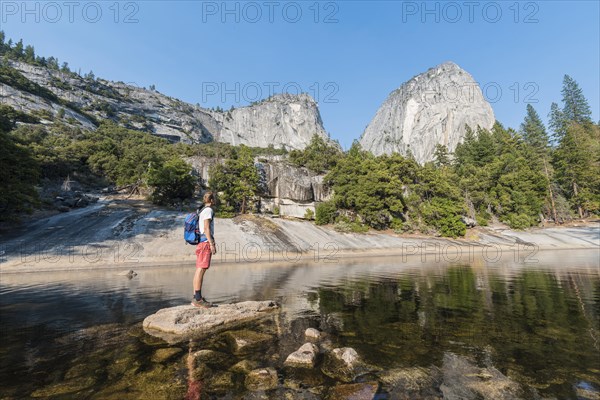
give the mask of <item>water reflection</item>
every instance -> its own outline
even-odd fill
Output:
[[[205,294],[212,302],[275,299],[281,302],[283,311],[289,316],[312,315],[320,319],[322,328],[334,334],[340,344],[353,347],[370,362],[385,368],[438,365],[447,351],[483,358],[491,357],[495,366],[506,376],[536,388],[545,395],[574,399],[576,387],[600,388],[599,356],[600,277],[597,251],[539,253],[535,264],[522,264],[509,257],[492,264],[479,259],[467,266],[433,261],[361,258],[332,264],[296,265],[289,264],[216,266],[207,275]],[[85,359],[103,372],[90,386],[96,392],[112,382],[106,366],[120,349],[128,347],[136,354],[152,353],[154,344],[141,343],[128,333],[146,316],[160,308],[183,304],[190,300],[193,269],[191,265],[154,268],[134,268],[139,275],[130,280],[114,271],[62,272],[43,274],[1,275],[0,294],[0,381],[5,392],[17,397],[26,396],[43,386],[63,381],[77,358],[94,351],[102,353],[101,362]]]

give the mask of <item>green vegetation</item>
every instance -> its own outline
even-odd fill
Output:
[[[218,193],[220,203],[219,210],[225,215],[231,215],[238,212],[244,213],[252,207],[255,198],[258,192],[259,176],[257,169],[254,164],[254,158],[251,150],[247,147],[243,145],[233,149],[233,155],[223,163],[214,165],[210,170],[210,180],[209,184],[212,189]]]
[[[292,150],[289,154],[289,160],[294,166],[305,167],[317,173],[322,173],[330,169],[336,165],[337,161],[341,157],[341,152],[338,147],[327,144],[323,138],[315,134],[312,138],[308,146],[303,150]]]
[[[180,202],[193,196],[195,187],[195,179],[191,174],[191,167],[178,157],[173,157],[163,164],[155,165],[150,165],[147,175],[148,185],[154,188],[151,198],[155,204],[164,205],[168,205],[174,202]]]

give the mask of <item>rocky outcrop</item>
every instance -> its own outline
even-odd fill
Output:
[[[238,108],[222,113],[211,113],[220,126],[214,135],[216,141],[238,145],[242,144],[255,147],[267,147],[271,145],[277,148],[284,147],[288,149],[302,149],[308,145],[314,133],[329,141],[329,136],[324,130],[317,104],[313,98],[307,94],[294,95],[286,94],[278,94],[252,106]]]
[[[274,301],[247,301],[245,302],[221,305],[217,307],[205,308],[197,308],[187,305],[162,309],[144,319],[143,324],[144,330],[151,335],[158,337],[170,343],[176,343],[199,335],[231,328],[250,321],[259,319],[268,315],[279,308]]]
[[[85,78],[73,73],[59,71],[12,60],[8,63],[27,79],[47,90],[32,92],[0,82],[0,103],[10,105],[18,110],[42,116],[42,123],[50,123],[53,119],[62,118],[63,122],[88,129],[96,129],[96,119],[110,119],[126,127],[145,131],[166,138],[172,142],[203,143],[215,141],[236,145],[243,144],[254,147],[269,147],[295,149],[304,149],[315,133],[329,141],[329,137],[323,126],[317,104],[313,98],[307,94],[294,95],[288,94],[278,94],[250,106],[224,111],[203,108],[137,85],[133,82],[114,82],[97,78]]]
[[[281,215],[304,218],[308,209],[315,213],[316,203],[328,200],[332,194],[331,190],[323,182],[323,175],[318,175],[305,168],[292,166],[287,162],[258,162],[257,166],[261,180],[261,211],[273,212],[277,209]]]
[[[414,77],[389,95],[365,130],[360,140],[361,146],[376,155],[387,154],[395,152],[405,155],[411,153],[420,164],[433,159],[436,144],[446,145],[451,153],[463,139],[466,132],[465,124],[475,130],[478,126],[485,129],[491,129],[495,121],[492,108],[484,98],[480,87],[471,75],[452,62],[447,62]]]

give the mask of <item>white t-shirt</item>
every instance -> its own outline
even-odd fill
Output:
[[[211,237],[214,238],[214,212],[211,207],[205,207],[201,212],[199,216],[199,230],[201,234],[204,234],[204,221],[208,219],[210,220],[210,229]]]

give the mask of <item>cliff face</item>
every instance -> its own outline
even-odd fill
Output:
[[[447,62],[414,77],[389,95],[365,130],[360,140],[361,147],[377,155],[395,152],[405,155],[411,153],[418,162],[422,164],[433,159],[436,144],[446,145],[451,153],[462,140],[466,132],[465,124],[473,129],[479,127],[491,130],[495,120],[492,108],[484,98],[479,86],[472,76],[454,63]]]
[[[248,107],[244,107],[221,113],[211,113],[220,126],[214,140],[235,145],[243,144],[256,147],[267,147],[271,145],[278,147],[284,146],[288,149],[302,149],[308,145],[313,135],[316,134],[328,141],[329,135],[325,132],[317,104],[312,97],[306,94],[294,95],[280,94]]]
[[[295,95],[283,94],[277,95],[251,106],[220,112],[189,104],[155,91],[120,82],[114,82],[101,79],[87,79],[72,73],[67,73],[16,61],[9,61],[9,65],[29,80],[48,90],[38,91],[28,91],[14,85],[9,85],[0,81],[0,102],[25,112],[39,111],[45,114],[49,120],[57,117],[60,110],[64,110],[63,120],[73,125],[95,130],[94,117],[101,119],[108,118],[126,127],[147,131],[175,142],[204,142],[217,141],[236,145],[243,144],[254,147],[267,147],[272,144],[275,148],[304,149],[315,133],[329,141],[329,136],[324,130],[317,103],[308,94]]]

